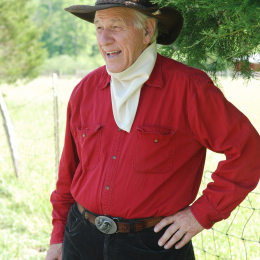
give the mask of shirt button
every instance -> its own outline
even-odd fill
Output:
[[[118,127],[118,131],[121,131],[123,129],[119,128]]]
[[[111,157],[115,160],[116,158],[116,156]]]
[[[83,137],[87,136],[85,135],[87,134],[83,134]]]
[[[106,186],[105,189],[108,190],[109,190],[109,186]]]
[[[210,222],[213,224],[215,224],[215,221]]]
[[[158,143],[158,139],[155,139],[154,142],[157,143]]]
[[[108,215],[104,213],[103,215],[105,216]]]

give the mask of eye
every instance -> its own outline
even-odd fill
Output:
[[[122,29],[122,27],[118,26],[112,26],[111,30],[114,31],[121,31]]]
[[[99,26],[97,26],[96,29],[97,32],[101,32],[103,29],[103,27]]]

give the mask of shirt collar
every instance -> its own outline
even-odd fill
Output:
[[[149,78],[146,82],[145,84],[146,84],[149,86],[162,88],[163,87],[163,83],[161,69],[161,55],[157,53],[157,57],[155,65]],[[103,71],[100,79],[100,83],[98,87],[97,85],[97,89],[103,89],[107,87],[110,82],[111,78],[111,76],[107,74],[106,68],[107,67],[103,66]]]

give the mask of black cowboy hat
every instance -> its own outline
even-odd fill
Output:
[[[96,0],[95,6],[83,5],[74,5],[64,9],[65,10],[82,19],[92,23],[94,22],[95,13],[96,11],[116,7],[124,7],[134,9],[151,17],[158,19],[158,23],[159,35],[157,39],[157,44],[167,45],[172,44],[176,40],[180,33],[183,25],[183,18],[180,12],[170,7],[163,7],[159,9],[158,4],[153,4],[148,0],[132,0],[128,1],[122,0]]]

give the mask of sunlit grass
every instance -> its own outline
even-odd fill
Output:
[[[51,224],[51,213],[50,194],[55,186],[54,133],[52,110],[53,110],[51,93],[46,94],[50,96],[45,100],[34,100],[28,103],[26,99],[17,100],[7,99],[7,104],[14,127],[19,150],[20,168],[20,177],[18,181],[15,177],[10,157],[10,153],[4,133],[4,129],[0,127],[0,138],[1,142],[0,155],[0,215],[0,259],[44,259],[43,255],[48,247],[52,227]]]

